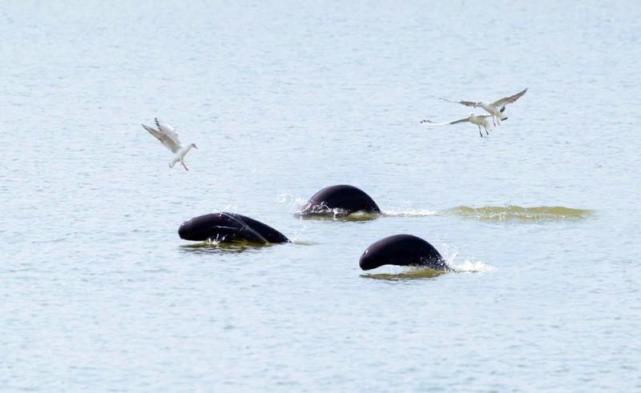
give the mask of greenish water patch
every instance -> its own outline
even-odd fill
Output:
[[[508,205],[504,206],[489,206],[479,207],[461,206],[443,211],[442,214],[447,215],[453,215],[466,218],[497,222],[504,221],[518,221],[533,222],[546,221],[569,220],[577,220],[587,218],[593,214],[593,210],[569,208],[561,206],[546,206],[524,207],[513,205]]]
[[[195,253],[239,253],[244,251],[261,249],[276,245],[271,243],[263,243],[243,241],[225,242],[207,241],[182,245],[180,247],[183,251]]]

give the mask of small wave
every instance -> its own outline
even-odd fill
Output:
[[[480,207],[460,206],[443,211],[441,214],[448,215],[453,215],[486,221],[534,221],[576,220],[588,217],[592,214],[592,210],[570,208],[559,206],[548,206],[524,207],[513,205],[505,206],[488,206]]]
[[[328,209],[315,212],[317,214],[303,215],[298,212],[294,215],[302,219],[323,220],[346,221],[367,221],[382,217],[425,217],[439,214],[435,211],[420,209],[392,210],[386,210],[379,214],[360,211],[348,214],[344,210],[336,208],[337,209]]]
[[[386,210],[383,212],[383,216],[390,217],[424,217],[437,215],[438,213],[435,211],[423,209],[405,209],[401,210]]]

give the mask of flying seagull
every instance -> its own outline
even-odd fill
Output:
[[[190,169],[185,165],[184,158],[189,151],[193,148],[197,148],[196,144],[192,143],[185,147],[181,146],[178,136],[173,127],[167,124],[162,122],[155,118],[155,123],[158,129],[155,129],[143,124],[141,126],[157,139],[175,155],[172,161],[170,161],[169,166],[171,169],[176,163],[180,162],[187,172]]]
[[[461,123],[468,122],[478,126],[479,132],[480,137],[484,137],[483,136],[481,129],[485,130],[486,135],[489,135],[488,129],[490,126],[488,120],[492,115],[479,115],[471,114],[468,117],[461,119],[449,122],[439,123],[435,123],[430,120],[423,120],[419,123],[424,124],[428,124],[428,127],[434,127],[451,125]]]
[[[526,93],[528,89],[527,88],[511,96],[504,97],[494,102],[487,104],[483,102],[467,101],[454,101],[443,98],[440,99],[448,102],[461,104],[470,107],[481,107],[492,116],[492,119],[495,126],[498,122],[499,126],[501,121],[509,119],[504,114],[505,108],[507,104],[513,103],[516,101]]]

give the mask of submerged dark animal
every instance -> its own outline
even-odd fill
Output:
[[[431,268],[437,270],[446,271],[450,270],[440,253],[428,242],[416,236],[405,234],[400,234],[384,238],[372,244],[365,250],[360,259],[359,264],[362,270],[370,270],[385,265],[414,266],[422,266]]]
[[[345,216],[357,212],[362,212],[372,214],[380,214],[381,210],[371,197],[363,191],[351,185],[335,185],[322,189],[312,196],[306,205],[302,209],[301,216]]]
[[[289,242],[288,238],[275,229],[254,219],[239,214],[224,212],[201,215],[183,223],[178,230],[178,234],[182,239],[196,241],[203,241],[210,240],[224,242],[244,241],[248,242],[265,244],[270,243],[282,243]]]

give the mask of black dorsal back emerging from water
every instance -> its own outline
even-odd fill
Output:
[[[360,259],[359,264],[362,270],[370,270],[385,265],[414,266],[422,266],[444,271],[450,270],[439,252],[428,242],[416,236],[405,234],[400,234],[384,238],[372,244],[365,250]]]
[[[370,196],[360,189],[350,185],[335,185],[322,189],[313,195],[301,211],[301,215],[306,216],[343,216],[358,212],[363,212],[371,214],[380,214],[381,210]]]
[[[289,239],[277,230],[265,224],[246,216],[234,213],[224,212],[208,214],[192,218],[181,225],[178,231],[179,235],[182,239],[196,241],[204,241],[208,240],[224,242],[244,241],[248,242],[265,244],[268,243],[282,243],[289,242]]]

